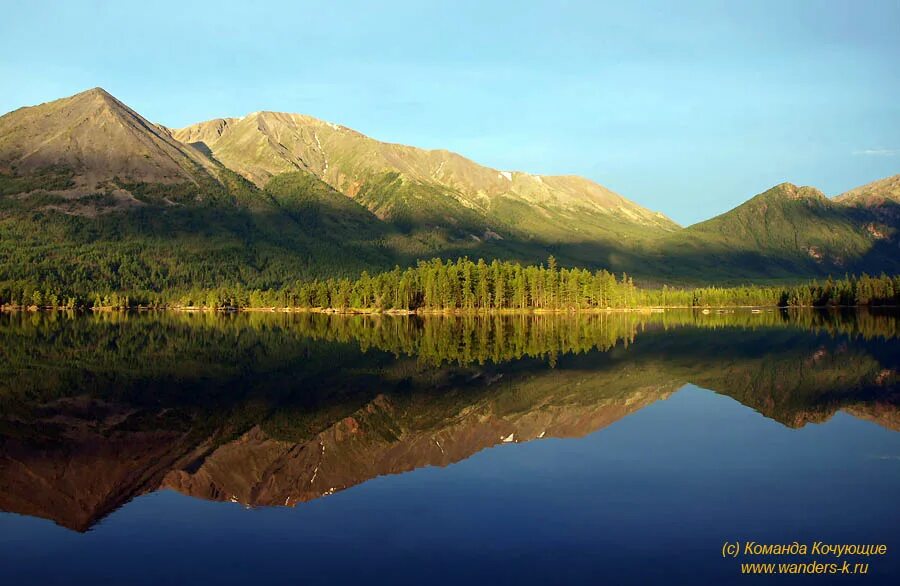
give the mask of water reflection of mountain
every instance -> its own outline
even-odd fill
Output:
[[[728,396],[790,427],[825,421],[839,410],[900,431],[900,359],[897,316],[889,314],[743,314],[704,315],[671,314],[470,318],[345,318],[319,315],[159,316],[80,318],[40,315],[0,316],[0,366],[6,374],[0,384],[0,509],[43,517],[82,531],[134,496],[167,487],[198,497],[257,505],[293,505],[388,474],[453,463],[493,445],[553,437],[576,437],[590,433],[667,396],[689,382]]]

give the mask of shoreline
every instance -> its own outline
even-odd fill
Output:
[[[105,307],[25,306],[1,305],[0,313],[42,313],[65,312],[98,313],[168,312],[187,313],[312,313],[334,315],[436,316],[542,315],[579,314],[644,313],[662,313],[673,310],[686,310],[695,311],[706,315],[730,313],[736,310],[748,310],[752,313],[771,312],[778,310],[805,309],[821,310],[862,309],[899,309],[899,305],[832,305],[822,306],[810,305],[790,306],[768,305],[680,306],[653,306],[626,308],[548,309],[445,309],[387,310],[352,308],[260,307],[224,308],[213,308],[201,306],[173,306],[151,307],[146,306],[124,307]]]

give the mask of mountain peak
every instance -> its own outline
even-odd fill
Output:
[[[788,182],[783,182],[756,196],[747,202],[748,203],[756,201],[763,202],[794,200],[823,201],[827,201],[827,198],[822,191],[814,187],[808,186],[801,186]]]
[[[115,98],[109,92],[100,86],[96,86],[73,96],[73,97],[82,96],[98,96],[106,98]]]
[[[799,186],[790,182],[786,182],[776,186],[776,189],[780,189],[784,194],[794,199],[800,199],[805,197],[814,198],[824,198],[825,196],[823,192],[817,188],[810,186]]]
[[[170,183],[195,182],[196,169],[201,166],[211,170],[213,165],[200,154],[176,141],[166,130],[148,121],[102,88],[95,87],[69,97],[17,110],[0,117],[0,170],[27,173],[50,167],[64,167],[73,173],[75,188],[84,193],[92,193],[115,177],[127,182],[146,183]]]
[[[776,190],[774,189],[789,191],[796,191],[800,187],[795,184],[785,181],[774,186],[770,189]]]
[[[66,98],[46,103],[36,107],[44,106],[60,102],[67,101],[74,104],[95,104],[99,106],[106,106],[111,107],[117,110],[127,110],[134,115],[138,115],[132,111],[123,103],[103,88],[98,86],[78,93]]]

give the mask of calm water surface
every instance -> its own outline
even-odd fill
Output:
[[[897,583],[900,576],[900,316],[896,313],[770,312],[416,318],[264,314],[218,315],[0,315],[0,534],[0,584],[325,584],[374,583],[404,584],[795,583]],[[725,541],[767,544],[887,544],[885,556],[721,556]],[[834,562],[869,563],[867,575],[741,576],[742,562]]]

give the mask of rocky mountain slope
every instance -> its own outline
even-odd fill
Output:
[[[67,179],[57,191],[72,190],[87,193],[119,188],[121,184],[150,183],[170,184],[189,183],[200,186],[215,181],[216,167],[205,154],[176,140],[166,128],[151,123],[101,88],[95,88],[70,97],[31,107],[22,108],[0,117],[0,172],[25,178],[39,174],[57,174]]]
[[[299,114],[256,112],[241,118],[215,119],[172,132],[177,139],[210,153],[214,158],[262,188],[277,175],[298,171],[312,173],[338,191],[362,203],[380,218],[412,228],[418,225],[436,225],[451,229],[473,228],[476,237],[484,237],[485,231],[517,233],[520,237],[562,241],[645,235],[674,230],[679,227],[663,215],[644,208],[595,183],[579,177],[555,177],[497,170],[482,166],[455,153],[380,142],[345,127]]]
[[[835,201],[842,204],[870,208],[900,204],[900,174],[878,180],[851,190],[836,197]]]
[[[381,142],[339,125],[298,114],[256,112],[240,118],[216,119],[173,131],[149,121],[98,87],[71,97],[10,112],[0,118],[0,281],[81,292],[95,289],[151,291],[236,285],[252,288],[282,287],[299,278],[351,275],[411,264],[422,258],[467,256],[541,263],[552,253],[560,264],[629,273],[646,283],[688,284],[758,280],[795,280],[832,274],[900,271],[900,175],[884,179],[830,199],[814,189],[783,183],[717,217],[686,228],[587,179],[491,169],[451,152]]]

